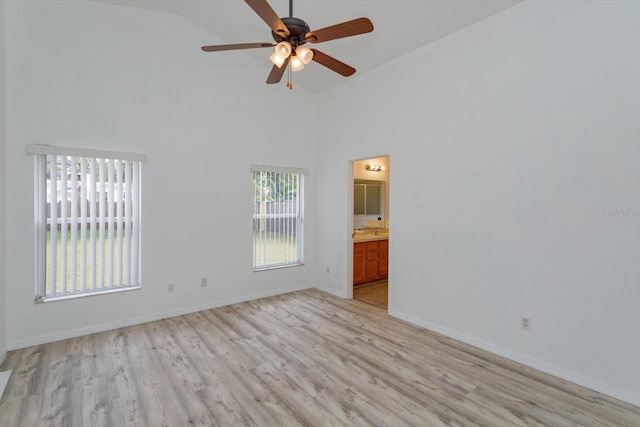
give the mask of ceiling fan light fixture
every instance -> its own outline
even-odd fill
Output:
[[[278,68],[281,68],[284,63],[286,59],[286,57],[279,56],[277,52],[273,52],[269,58]]]
[[[293,17],[293,0],[289,0],[289,16],[280,18],[269,4],[269,0],[244,0],[250,7],[270,28],[272,37],[276,44],[272,42],[242,43],[204,46],[200,49],[205,52],[231,51],[243,49],[251,49],[275,47],[274,51],[269,58],[273,65],[266,81],[267,84],[279,83],[287,70],[289,71],[287,86],[291,89],[291,72],[303,70],[305,65],[313,61],[345,77],[349,77],[356,72],[354,68],[316,49],[312,49],[302,46],[307,43],[319,43],[358,35],[370,32],[374,29],[372,22],[366,17],[359,18],[311,31],[309,26],[304,20]]]
[[[295,72],[300,71],[304,69],[304,64],[300,58],[296,55],[297,56],[292,56],[290,64],[291,64],[291,71]]]
[[[276,55],[277,55],[283,58],[283,60],[287,58],[291,53],[292,52],[292,48],[291,44],[286,41],[281,41],[276,45],[275,50]]]
[[[296,52],[296,56],[299,57],[303,64],[305,64],[305,65],[310,63],[313,57],[313,52],[312,50],[305,46],[298,46],[295,51]]]

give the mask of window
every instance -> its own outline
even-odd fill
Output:
[[[254,271],[303,264],[303,187],[305,170],[301,169],[282,168],[262,166],[253,166],[253,187],[254,191],[253,214],[253,267]]]
[[[69,148],[40,145],[29,145],[27,151],[36,155],[35,205],[36,243],[36,301],[40,302],[131,289],[140,288],[140,168],[145,155]]]

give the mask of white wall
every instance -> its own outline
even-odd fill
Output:
[[[5,212],[6,206],[5,199],[5,113],[4,102],[0,101],[0,363],[6,354],[6,313],[5,290]],[[4,2],[0,2],[0,100],[5,99],[5,15],[4,11],[5,7]]]
[[[640,263],[640,142],[640,2],[546,2],[526,2],[322,94],[318,102],[319,121],[324,123],[317,155],[320,212],[317,227],[327,231],[318,236],[317,285],[339,295],[347,295],[348,273],[348,160],[366,157],[370,153],[389,153],[394,164],[391,184],[392,236],[390,243],[390,313],[630,402],[640,406],[640,338]],[[521,315],[532,318],[531,332],[520,329]]]
[[[270,69],[268,59],[261,65],[240,52],[227,55],[204,54],[199,46],[219,42],[208,33],[176,15],[92,2],[67,1],[7,2],[7,86],[6,103],[7,207],[7,242],[10,249],[6,253],[7,343],[13,348],[218,305],[313,286],[314,245],[305,246],[307,264],[303,266],[259,273],[252,272],[252,190],[250,164],[261,164],[312,168],[313,142],[280,137],[274,116],[279,111],[273,105],[288,105],[293,109],[305,109],[308,123],[315,123],[314,109],[309,107],[310,94],[297,88],[294,96],[282,85],[268,86],[263,83]],[[29,143],[147,152],[149,161],[143,167],[142,290],[34,305],[33,159],[24,150]],[[306,242],[313,242],[314,199],[306,197]],[[303,121],[289,123],[291,134],[306,134]],[[308,191],[314,192],[314,171],[305,180]],[[209,286],[201,289],[199,277],[208,277]],[[165,290],[170,281],[176,285],[172,295]]]

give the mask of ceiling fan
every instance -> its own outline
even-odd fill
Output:
[[[273,38],[277,44],[270,42],[204,46],[200,49],[207,52],[259,48],[276,47],[270,58],[274,65],[266,81],[267,84],[274,84],[280,82],[287,68],[289,69],[289,78],[287,82],[287,87],[292,88],[290,73],[303,69],[305,64],[314,61],[345,77],[351,76],[356,70],[352,67],[316,49],[310,49],[304,44],[309,43],[318,43],[357,35],[373,31],[373,23],[367,18],[360,18],[312,31],[306,22],[293,16],[293,0],[289,0],[289,17],[280,18],[271,7],[266,0],[244,0],[271,28]]]

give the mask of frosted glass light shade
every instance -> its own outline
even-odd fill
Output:
[[[285,61],[286,57],[279,56],[275,51],[269,58],[278,68],[281,68]]]
[[[292,50],[291,44],[285,41],[282,41],[277,44],[275,48],[275,51],[277,55],[283,57],[281,58],[285,59],[291,54]]]
[[[313,55],[313,51],[307,47],[305,46],[298,46],[296,49],[296,56],[298,56],[302,62],[305,65],[312,61]]]
[[[304,69],[304,65],[300,58],[297,56],[293,56],[290,63],[291,65],[291,70],[294,72],[300,71]]]

